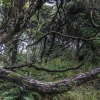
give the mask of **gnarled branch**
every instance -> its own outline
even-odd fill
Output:
[[[89,72],[82,73],[77,75],[73,77],[67,78],[66,79],[54,82],[43,82],[30,78],[26,78],[28,77],[23,76],[11,71],[7,70],[3,68],[0,68],[0,79],[9,81],[15,83],[20,86],[24,87],[25,89],[37,92],[43,94],[52,94],[61,93],[71,90],[73,87],[81,85],[87,82],[91,81],[95,79],[100,79],[100,68],[95,69]]]

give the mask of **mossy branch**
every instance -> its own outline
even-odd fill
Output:
[[[23,76],[11,71],[7,70],[3,68],[0,68],[0,79],[9,81],[15,83],[20,86],[24,87],[25,89],[37,92],[43,94],[56,94],[65,92],[71,90],[73,87],[81,85],[85,83],[96,79],[100,79],[100,68],[95,69],[89,72],[82,73],[72,77],[64,79],[65,80],[62,80],[54,82],[43,82],[30,78]]]

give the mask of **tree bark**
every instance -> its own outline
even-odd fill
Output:
[[[25,4],[24,0],[19,0],[15,1],[13,0],[11,4],[12,8],[8,17],[10,17],[7,19],[9,19],[6,23],[7,27],[4,29],[0,29],[0,44],[5,43],[9,40],[15,35],[19,33],[17,32],[20,32],[24,27],[25,29],[25,27],[27,23],[31,17],[33,15],[34,15],[35,12],[42,7],[46,0],[30,0],[30,4],[28,8],[23,11],[24,4]]]
[[[96,79],[100,79],[100,68],[95,69],[89,72],[82,73],[72,77],[64,79],[65,80],[61,80],[56,82],[43,82],[30,78],[26,78],[28,77],[23,76],[11,71],[5,69],[0,67],[0,79],[9,81],[15,83],[20,86],[24,87],[25,89],[37,92],[43,94],[54,94],[61,93],[71,90],[73,87],[82,85],[82,84]]]

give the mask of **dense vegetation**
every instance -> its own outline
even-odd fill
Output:
[[[0,3],[0,99],[3,100],[100,100],[100,0],[1,0]]]

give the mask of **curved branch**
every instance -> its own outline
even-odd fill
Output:
[[[90,38],[86,39],[88,38],[77,37],[69,35],[65,35],[55,31],[51,31],[45,34],[45,35],[41,37],[36,41],[32,44],[28,45],[29,46],[27,47],[32,46],[36,44],[46,37],[47,36],[51,34],[55,34],[65,38],[78,39],[85,41],[88,41],[99,40],[100,38]]]
[[[54,70],[50,69],[49,69],[41,67],[41,68],[31,63],[30,64],[26,63],[28,64],[17,65],[19,66],[13,66],[3,67],[4,69],[8,69],[12,70],[18,68],[19,69],[26,66],[33,68],[36,70],[48,72],[66,72],[72,70],[77,70],[78,69],[84,64],[85,60],[77,66],[75,67],[64,69],[60,70],[56,70],[52,69]]]
[[[95,69],[89,72],[82,73],[77,75],[77,76],[72,77],[62,80],[54,82],[43,82],[30,78],[26,78],[28,77],[23,76],[11,71],[1,68],[0,69],[0,79],[9,81],[15,83],[20,86],[24,87],[25,89],[37,92],[43,94],[54,94],[61,93],[71,90],[73,87],[81,85],[87,82],[91,81],[95,79],[100,79],[100,68]]]
[[[45,68],[40,68],[33,64],[35,63],[31,62],[28,62],[24,64],[20,65],[14,66],[3,67],[3,68],[12,70],[13,69],[19,68],[19,69],[26,66],[31,67],[32,67],[37,70],[49,72],[66,72],[72,70],[76,70],[83,66],[83,65],[89,56],[94,53],[100,50],[100,48],[96,49],[98,50],[93,51],[93,52],[88,54],[80,64],[75,67],[65,69],[61,70],[53,70]]]
[[[91,10],[90,14],[92,15],[90,16],[91,18],[92,25],[96,28],[100,28],[100,25],[96,24],[93,19],[93,13],[95,10],[99,11],[96,9],[92,9],[94,10]]]

